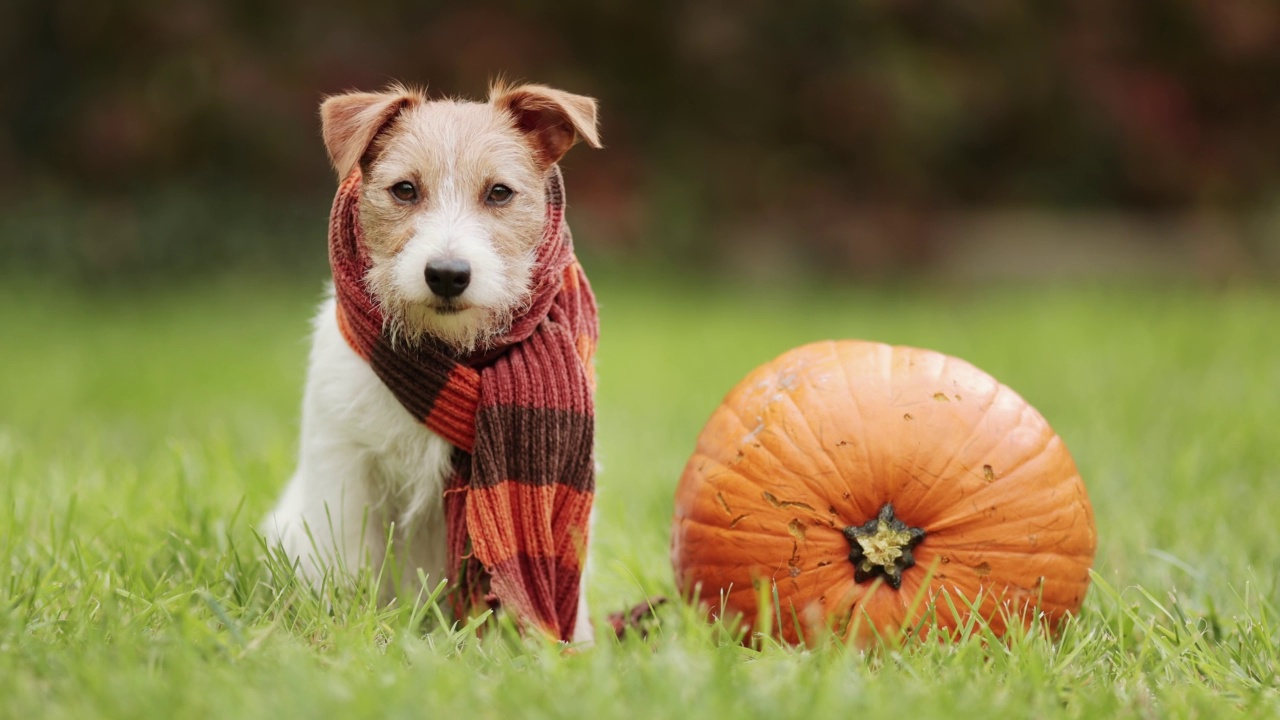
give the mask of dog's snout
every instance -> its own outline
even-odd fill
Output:
[[[428,263],[425,269],[425,278],[428,286],[433,293],[442,298],[453,298],[462,294],[469,285],[471,276],[471,264],[464,260],[450,258],[432,261]]]

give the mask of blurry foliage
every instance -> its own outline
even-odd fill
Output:
[[[406,80],[442,93],[480,96],[495,75],[545,82],[601,98],[606,152],[575,151],[567,160],[576,223],[589,228],[593,247],[703,261],[770,247],[815,264],[907,267],[929,262],[941,221],[950,212],[984,206],[1119,207],[1147,212],[1244,214],[1280,197],[1280,4],[1270,0],[1087,0],[1038,2],[945,0],[690,1],[520,0],[506,5],[396,0],[359,4],[319,1],[9,0],[0,7],[0,179],[9,208],[0,222],[0,261],[79,263],[106,269],[196,267],[230,258],[315,256],[314,237],[296,239],[300,230],[322,232],[330,181],[314,112],[321,94]],[[294,217],[295,239],[274,241]]]

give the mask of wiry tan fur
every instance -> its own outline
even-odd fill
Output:
[[[491,88],[488,103],[447,100],[428,101],[422,91],[397,84],[382,93],[354,93],[327,98],[321,109],[326,146],[336,170],[343,177],[359,164],[364,175],[360,214],[373,265],[366,279],[398,341],[413,342],[429,334],[465,351],[473,350],[504,331],[528,300],[530,272],[546,209],[543,191],[548,171],[579,137],[598,148],[595,100],[538,85],[508,86],[499,81]],[[465,254],[475,270],[473,284],[460,303],[447,303],[431,297],[421,280],[421,265],[437,256]],[[402,180],[418,186],[421,198],[411,206],[397,201],[388,190]],[[487,207],[484,198],[496,182],[515,190],[512,201],[501,207]],[[414,237],[430,239],[430,247],[411,248]]]

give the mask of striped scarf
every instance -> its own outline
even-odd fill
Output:
[[[571,234],[564,220],[564,198],[559,168],[552,168],[546,187],[547,213],[542,240],[537,250],[529,308],[517,317],[506,334],[481,353],[459,358],[431,340],[409,347],[392,343],[380,309],[363,282],[369,266],[359,219],[360,171],[355,171],[340,184],[330,216],[329,246],[340,328],[349,345],[359,354],[411,415],[454,446],[453,472],[445,487],[444,500],[454,608],[460,618],[486,606],[503,605],[524,627],[532,624],[564,642],[573,638],[594,489],[592,358],[598,336],[597,312],[591,289],[573,253]]]

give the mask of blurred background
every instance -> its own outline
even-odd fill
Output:
[[[757,278],[814,273],[857,278],[952,277],[966,280],[1075,275],[1172,275],[1208,279],[1276,276],[1280,255],[1280,5],[1272,0],[1084,0],[1032,3],[1003,0],[869,0],[862,2],[523,0],[506,4],[385,0],[361,5],[319,1],[7,0],[0,10],[0,257],[6,271],[64,274],[88,281],[171,279],[227,271],[324,275],[324,222],[334,182],[319,137],[316,107],[323,94],[402,81],[428,85],[432,93],[481,97],[495,75],[547,83],[601,99],[605,152],[576,149],[565,161],[575,234],[588,264],[680,268]]]

